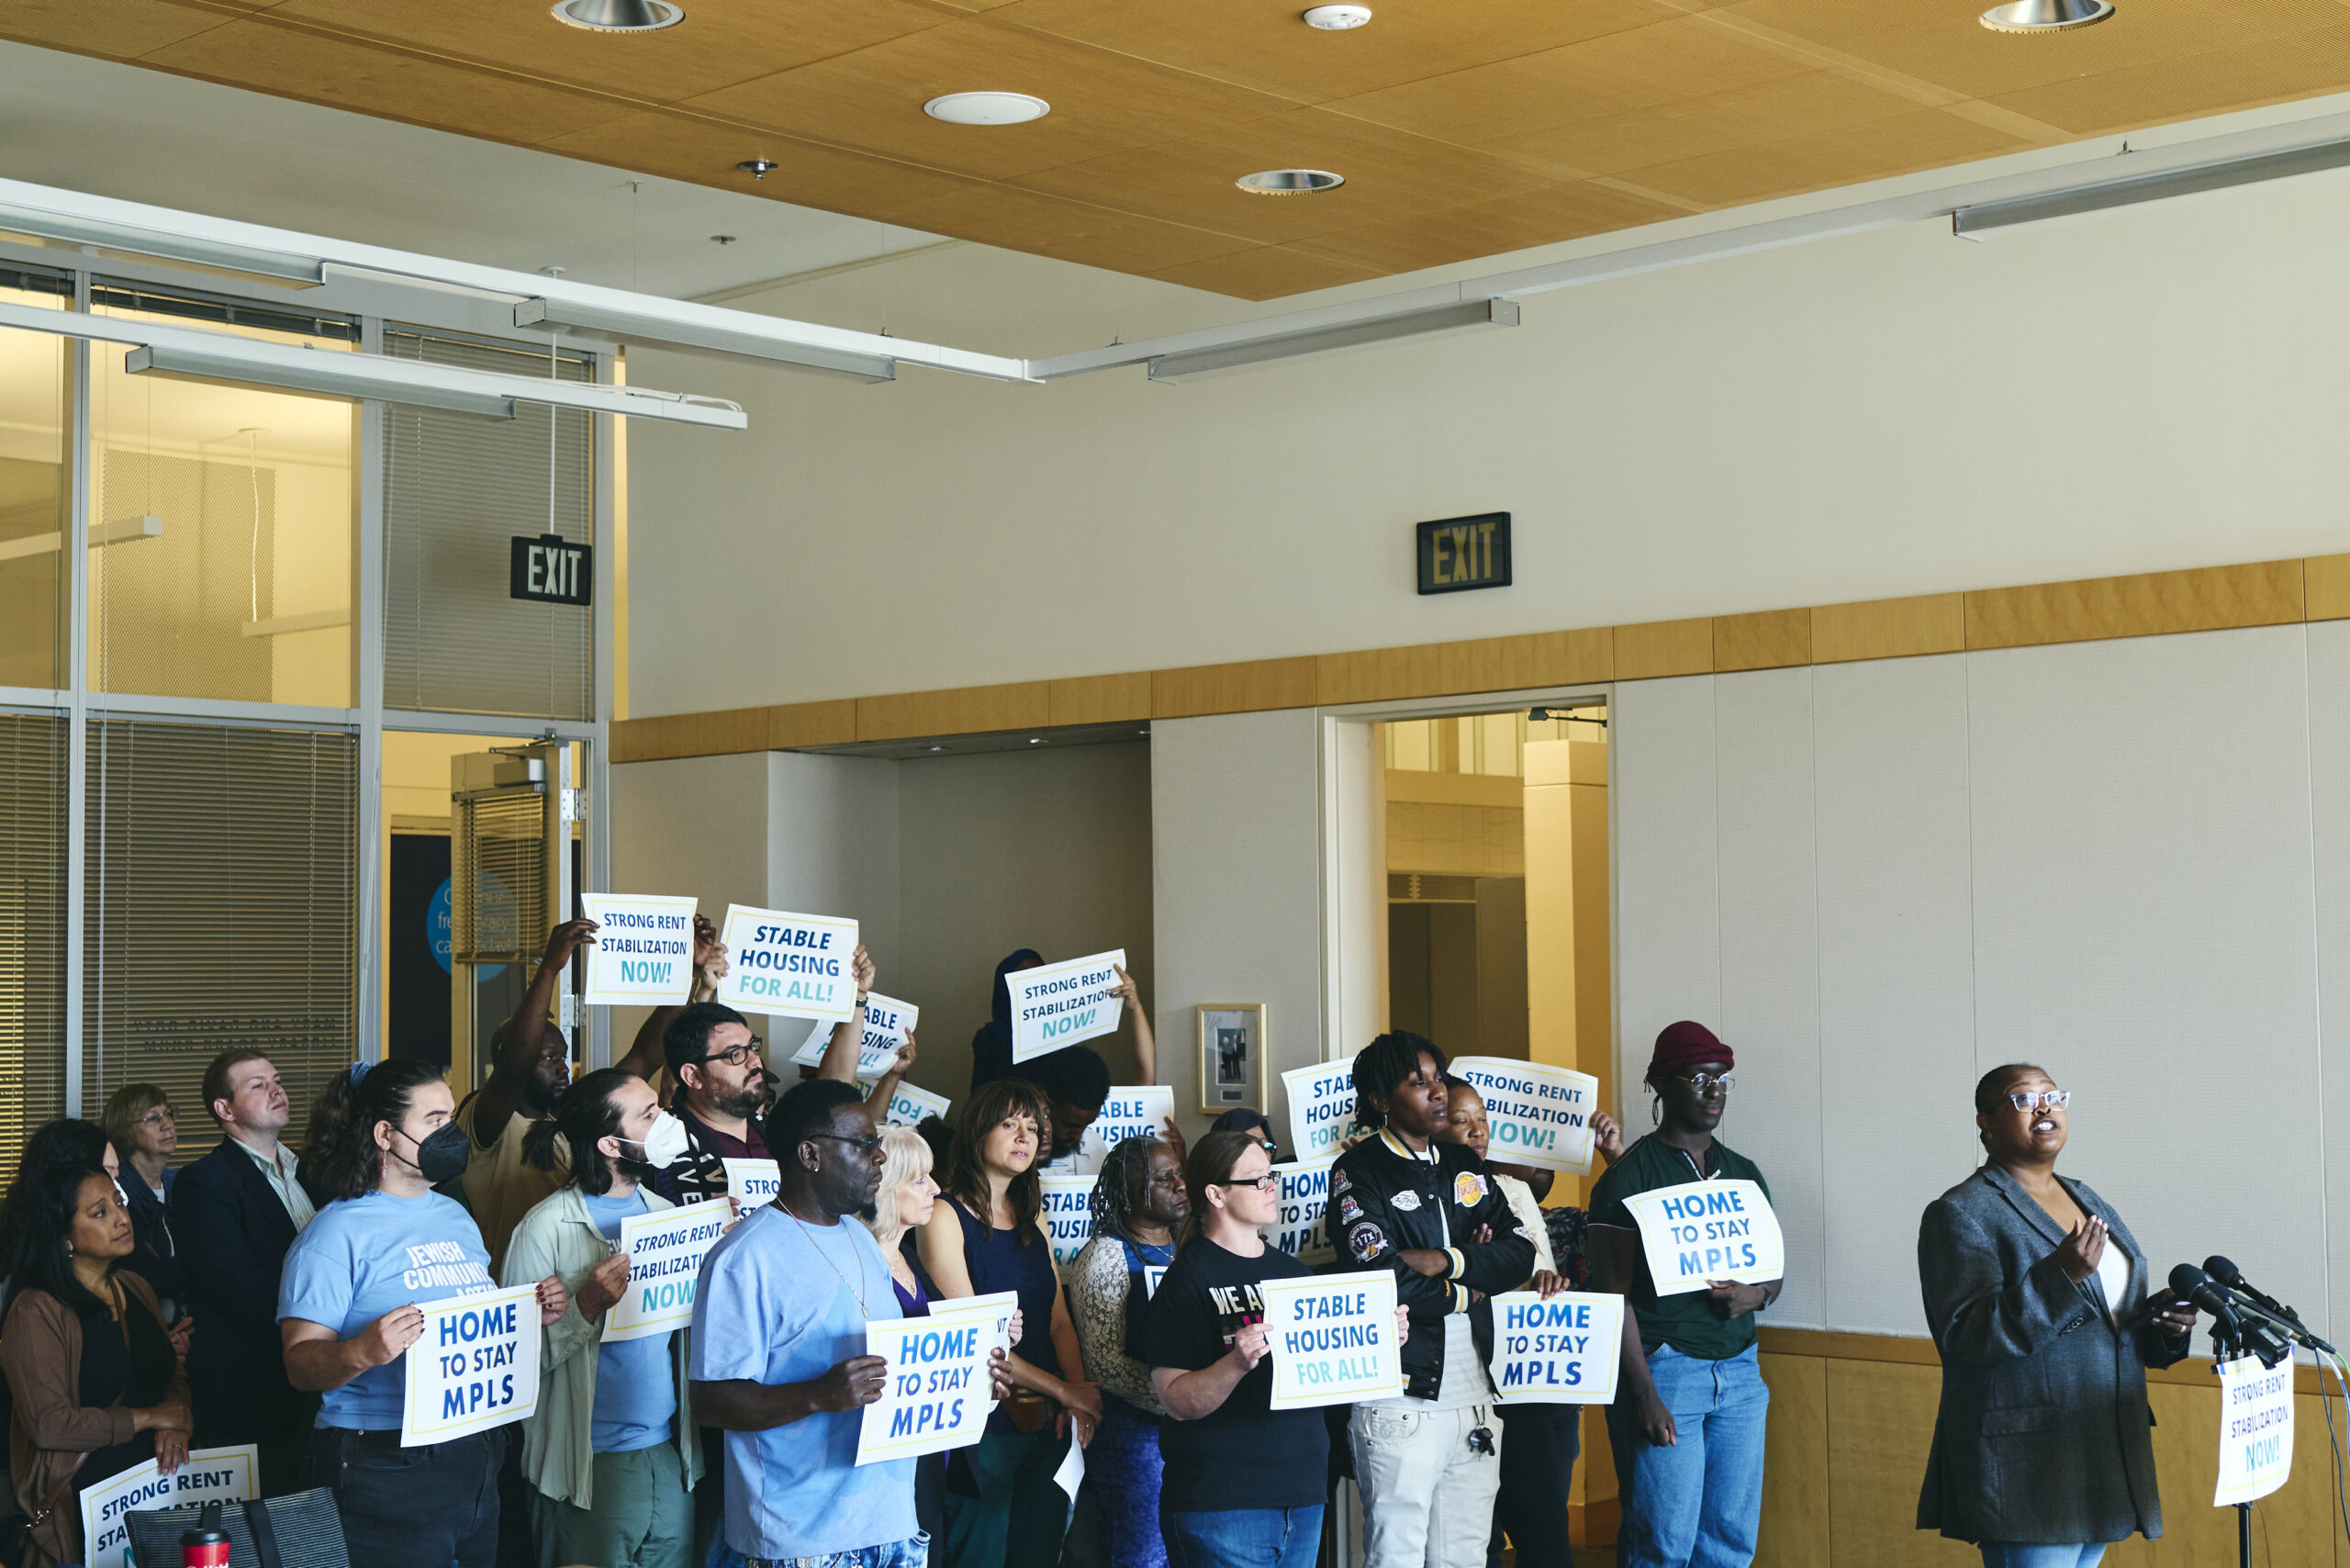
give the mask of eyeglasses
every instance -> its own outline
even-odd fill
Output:
[[[882,1147],[882,1139],[878,1136],[858,1138],[841,1135],[821,1133],[808,1135],[811,1138],[838,1142],[868,1155],[878,1154]]]
[[[714,1060],[723,1060],[733,1066],[742,1067],[760,1058],[764,1043],[762,1036],[753,1034],[746,1044],[715,1051],[707,1052],[699,1060],[705,1063]]]
[[[1709,1088],[1717,1085],[1727,1092],[1733,1086],[1734,1077],[1728,1073],[1718,1075],[1701,1071],[1686,1073],[1675,1073],[1668,1075],[1678,1081],[1687,1084],[1693,1092],[1703,1093]]]
[[[1251,1187],[1267,1193],[1276,1190],[1279,1183],[1279,1177],[1270,1170],[1258,1178],[1245,1179],[1235,1176],[1225,1181],[1211,1184],[1230,1187]]]
[[[2071,1091],[2053,1090],[2040,1092],[2020,1092],[2009,1093],[2005,1098],[2018,1112],[2031,1113],[2045,1109],[2061,1109],[2067,1105],[2071,1097]]]
[[[171,1106],[164,1105],[155,1107],[137,1119],[137,1126],[157,1127],[174,1123],[175,1112]]]

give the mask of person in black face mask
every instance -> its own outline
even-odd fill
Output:
[[[508,1433],[499,1428],[427,1446],[401,1447],[407,1351],[423,1332],[422,1305],[494,1288],[478,1227],[460,1204],[431,1190],[465,1169],[470,1139],[453,1120],[453,1098],[435,1069],[410,1059],[393,1059],[331,1084],[314,1114],[313,1144],[321,1183],[332,1197],[287,1253],[277,1307],[287,1374],[293,1387],[324,1395],[307,1458],[308,1485],[332,1487],[346,1538],[364,1543],[370,1568],[490,1568],[495,1560],[498,1521],[497,1474]],[[555,1325],[571,1308],[563,1280],[552,1274],[536,1284],[542,1325]]]

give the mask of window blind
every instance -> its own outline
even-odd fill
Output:
[[[299,1148],[316,1096],[355,1059],[357,744],[350,734],[144,720],[93,720],[88,739],[83,1105],[94,1119],[112,1092],[133,1081],[158,1084],[179,1111],[179,1164],[206,1153],[219,1137],[199,1095],[203,1071],[221,1049],[250,1046],[273,1058],[293,1103],[286,1139]]]
[[[65,793],[66,722],[58,716],[0,714],[0,1176],[13,1177],[30,1131],[64,1111],[64,974],[66,801]]]
[[[511,421],[408,405],[387,405],[385,432],[385,704],[391,708],[581,720],[593,718],[593,611],[589,608],[515,600],[509,597],[509,540],[554,532],[573,543],[592,543],[593,493],[592,416],[522,402]],[[389,356],[462,367],[549,375],[549,355],[386,328],[383,352]],[[556,380],[585,382],[592,366],[583,355],[565,354],[554,366]]]

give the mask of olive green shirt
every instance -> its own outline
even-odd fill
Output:
[[[1626,1198],[1646,1192],[1715,1179],[1748,1180],[1756,1183],[1768,1199],[1769,1187],[1756,1165],[1716,1138],[1708,1154],[1709,1169],[1700,1171],[1689,1153],[1650,1135],[1635,1144],[1595,1183],[1590,1201],[1588,1225],[1623,1230],[1633,1237],[1638,1272],[1628,1300],[1635,1314],[1644,1350],[1652,1354],[1661,1343],[1693,1358],[1718,1361],[1738,1355],[1756,1340],[1753,1312],[1725,1319],[1715,1313],[1707,1292],[1693,1291],[1659,1298]]]

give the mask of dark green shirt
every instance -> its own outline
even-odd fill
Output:
[[[1756,1165],[1716,1138],[1708,1156],[1710,1169],[1700,1172],[1687,1152],[1651,1136],[1642,1137],[1599,1179],[1590,1194],[1589,1225],[1618,1228],[1633,1237],[1637,1278],[1628,1299],[1634,1311],[1644,1349],[1651,1354],[1661,1343],[1694,1358],[1717,1361],[1738,1355],[1756,1339],[1753,1313],[1725,1319],[1716,1315],[1707,1291],[1689,1292],[1661,1298],[1656,1294],[1637,1224],[1625,1203],[1628,1197],[1657,1189],[1684,1185],[1705,1179],[1752,1180],[1769,1198],[1769,1187]]]

